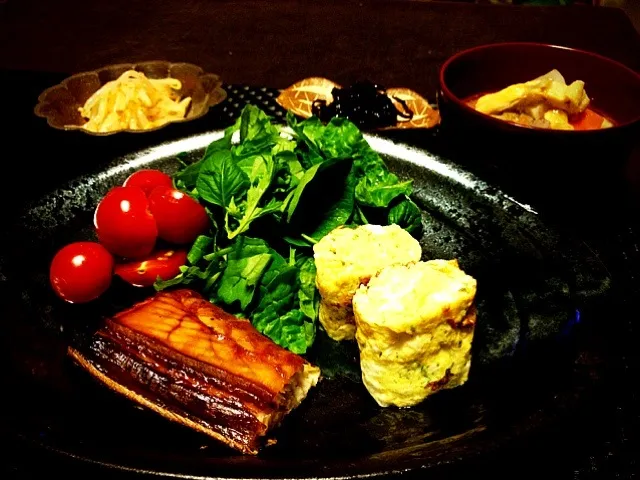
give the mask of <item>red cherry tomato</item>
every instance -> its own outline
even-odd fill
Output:
[[[94,221],[99,241],[114,255],[130,258],[137,258],[147,256],[154,248],[158,232],[154,218],[149,209],[149,204],[144,192],[139,187],[115,187],[111,189],[98,205],[95,214]]]
[[[171,279],[180,273],[179,267],[187,263],[187,252],[184,250],[162,250],[153,253],[144,259],[115,265],[115,274],[119,276],[127,282],[135,286],[144,287],[152,286],[158,277],[164,280]]]
[[[158,170],[150,169],[143,169],[133,173],[124,181],[123,186],[132,186],[141,188],[145,192],[145,196],[149,196],[151,192],[155,187],[160,186],[173,187],[173,183],[170,176]]]
[[[184,244],[194,241],[197,236],[205,232],[210,227],[210,220],[204,207],[194,199],[182,191],[167,187],[161,186],[155,188],[149,196],[149,208],[156,221],[159,237],[171,243]]]
[[[111,254],[101,244],[94,242],[76,242],[68,245],[59,250],[54,257],[50,266],[50,282],[56,294],[65,301],[72,303],[85,303],[95,299],[107,290],[111,283],[113,274],[114,260]]]

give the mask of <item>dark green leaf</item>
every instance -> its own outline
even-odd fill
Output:
[[[301,247],[312,247],[313,243],[309,242],[309,241],[302,238],[298,239],[290,236],[284,236],[283,239],[288,243],[294,246]]]
[[[261,200],[269,188],[274,174],[275,165],[272,156],[255,156],[254,164],[249,178],[251,185],[248,190],[242,216],[238,220],[238,224],[234,229],[230,229],[227,221],[226,227],[228,238],[232,239],[238,235],[245,232],[249,227],[252,221],[260,217],[279,210],[282,203],[273,198],[265,205],[260,206]]]
[[[250,142],[265,139],[270,139],[275,135],[279,135],[279,128],[272,123],[272,118],[259,108],[248,103],[242,110],[240,122],[240,143],[241,145],[248,141]]]
[[[221,300],[230,305],[238,301],[243,311],[252,302],[254,294],[261,278],[272,259],[269,248],[263,240],[239,236],[227,258],[227,266],[221,277],[218,289],[218,295]]]
[[[199,173],[203,163],[203,159],[188,165],[184,168],[174,176],[174,183],[177,188],[183,190],[190,190],[194,188],[196,184]]]
[[[289,264],[281,255],[274,251],[270,250],[273,260],[261,281],[260,288],[260,301],[254,311],[254,314],[266,309],[270,307],[275,308],[277,313],[281,314],[293,305],[294,295],[297,285],[297,270],[295,266]]]
[[[307,349],[313,342],[315,335],[315,318],[309,318],[296,308],[299,303],[298,292],[300,287],[299,270],[297,266],[288,262],[280,255],[272,250],[273,260],[262,279],[259,292],[260,302],[252,314],[251,318],[254,325],[258,330],[280,345],[296,353],[305,353]],[[307,274],[310,267],[306,267]],[[304,288],[308,290],[308,284]]]
[[[319,297],[319,293],[316,287],[316,266],[313,258],[309,257],[302,261],[302,263],[299,269],[299,281],[300,287],[298,291],[298,294],[300,309],[306,316],[315,321],[318,315]]]
[[[355,203],[355,194],[356,178],[354,169],[352,168],[348,175],[344,177],[337,176],[332,187],[335,192],[341,192],[334,202],[324,207],[321,216],[321,221],[313,232],[309,236],[318,241],[334,229],[347,223],[352,215]]]
[[[321,164],[313,179],[302,188],[303,182],[297,187],[303,192],[297,200],[296,210],[291,220],[286,227],[285,235],[296,238],[306,235],[305,240],[315,243],[336,227],[346,224],[352,215],[355,203],[354,190],[356,180],[352,162],[348,160],[333,160]],[[290,207],[295,203],[292,199]]]
[[[356,204],[355,209],[355,213],[353,219],[354,223],[358,225],[365,225],[370,223],[365,213],[361,207],[361,206]]]
[[[389,210],[388,219],[388,224],[396,224],[408,231],[410,233],[415,236],[419,236],[422,229],[422,217],[421,212],[417,205],[409,198],[405,196]]]
[[[319,163],[314,165],[306,171],[302,176],[297,186],[294,194],[291,200],[288,205],[287,214],[287,221],[290,221],[297,206],[303,191],[308,183],[312,181],[314,177],[320,168],[322,164]]]
[[[233,125],[226,128],[223,137],[217,140],[210,143],[207,147],[203,156],[203,159],[205,159],[212,155],[215,152],[223,150],[229,150],[231,147],[233,134],[239,130],[239,120]]]
[[[230,151],[223,150],[219,150],[212,153],[205,161],[202,167],[196,183],[197,190],[201,197],[206,201],[224,208],[228,205],[233,197],[241,195],[245,192],[249,185],[249,177],[236,165],[232,159]]]
[[[192,190],[196,185],[197,179],[203,165],[208,157],[209,157],[215,152],[222,150],[229,150],[231,147],[231,141],[233,133],[239,128],[239,122],[237,124],[226,129],[223,137],[209,144],[202,158],[199,160],[187,166],[174,175],[174,182],[177,188],[184,190]]]
[[[271,308],[254,317],[254,325],[256,329],[271,339],[276,343],[284,347],[297,354],[305,354],[314,341],[315,337],[315,326],[301,311],[296,309],[287,311],[284,315],[278,316]]]
[[[381,156],[371,148],[363,137],[354,155],[354,162],[357,169],[357,173],[359,180],[356,189],[356,200],[360,203],[364,205],[376,207],[387,207],[393,199],[400,195],[404,194],[409,195],[412,191],[411,181],[400,182],[397,176],[389,171]]]
[[[397,197],[401,195],[409,195],[412,191],[412,182],[408,181],[400,182],[395,174],[391,173],[384,167],[381,166],[376,168],[371,168],[366,171],[364,177],[359,180],[355,190],[357,200],[364,205],[378,207],[386,207]]]
[[[359,129],[351,122],[345,118],[334,117],[327,125],[325,129],[321,132],[321,136],[314,138],[314,140],[318,145],[323,155],[327,159],[337,159],[354,158],[363,148],[368,146]],[[316,130],[314,130],[313,134],[317,135]]]
[[[314,345],[308,355],[310,361],[320,367],[323,377],[330,378],[344,377],[356,383],[361,383],[361,372],[359,358],[359,353],[357,343],[353,341],[344,341],[338,342],[331,339],[322,328],[318,328]]]
[[[293,195],[287,206],[287,222],[290,222],[292,217],[300,202],[303,193],[308,186],[314,179],[318,173],[337,165],[348,159],[331,159],[314,165],[305,171],[296,187]],[[333,185],[327,188],[334,190],[339,189],[342,187]],[[339,193],[343,193],[341,189]]]
[[[300,179],[304,173],[304,169],[301,164],[295,153],[291,152],[281,152],[276,156],[275,160],[279,163],[284,167],[286,166],[286,169],[293,179],[295,179],[294,187]]]
[[[289,126],[294,132],[299,141],[297,148],[297,153],[299,154],[302,166],[307,169],[316,164],[321,163],[325,160],[316,141],[322,134],[325,128],[317,117],[312,117],[300,123],[299,124],[293,115],[287,115],[287,122]]]

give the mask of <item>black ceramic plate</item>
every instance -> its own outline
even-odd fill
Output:
[[[604,266],[583,242],[560,236],[546,226],[532,209],[519,203],[440,157],[381,137],[368,136],[372,146],[384,156],[393,172],[415,181],[415,199],[424,211],[424,234],[421,240],[425,258],[458,258],[463,269],[477,278],[479,314],[470,380],[465,386],[439,393],[412,409],[379,408],[360,383],[349,376],[323,381],[277,431],[278,443],[256,457],[241,455],[201,435],[141,409],[96,382],[64,356],[66,345],[82,340],[96,328],[102,317],[152,293],[116,284],[98,301],[85,305],[68,305],[57,299],[48,286],[48,265],[56,250],[71,241],[93,238],[92,213],[99,199],[112,186],[120,184],[131,171],[147,166],[172,172],[178,166],[174,156],[183,151],[196,158],[208,143],[221,135],[220,131],[168,143],[115,160],[100,173],[73,179],[33,203],[4,234],[6,246],[0,255],[2,298],[0,305],[10,368],[3,389],[11,404],[2,409],[2,434],[74,458],[120,469],[161,474],[226,477],[357,477],[433,467],[498,449],[571,411],[598,380],[580,360],[594,343],[584,326],[596,321],[607,302],[610,278]]]

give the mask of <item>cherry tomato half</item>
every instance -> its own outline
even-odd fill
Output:
[[[159,237],[171,243],[184,244],[194,241],[197,236],[205,232],[210,227],[210,220],[204,207],[197,201],[182,191],[172,188],[160,186],[155,188],[149,196],[149,208],[156,221]]]
[[[149,196],[151,192],[155,187],[160,186],[173,187],[173,183],[170,176],[161,171],[152,169],[143,169],[133,173],[124,181],[123,186],[132,186],[141,188],[144,191],[146,196]]]
[[[96,242],[76,242],[65,246],[58,251],[54,257],[50,266],[50,282],[56,294],[65,301],[72,303],[85,303],[95,299],[107,290],[111,283],[114,265],[114,260],[111,254],[100,244]]]
[[[149,204],[144,192],[139,187],[113,187],[100,202],[95,213],[94,221],[99,241],[114,255],[129,258],[143,257],[149,254],[154,248],[158,232],[154,218],[149,209]]]
[[[142,287],[152,286],[158,277],[164,280],[171,279],[180,273],[179,267],[187,263],[187,252],[184,250],[160,250],[143,259],[115,265],[115,274],[132,285]]]

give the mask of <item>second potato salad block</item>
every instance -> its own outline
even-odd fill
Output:
[[[435,392],[463,384],[467,380],[471,361],[471,347],[476,319],[475,298],[477,281],[460,269],[456,260],[432,260],[408,265],[398,265],[385,268],[365,285],[360,286],[352,299],[356,325],[356,338],[359,346],[363,383],[379,405],[405,407],[416,405]]]

